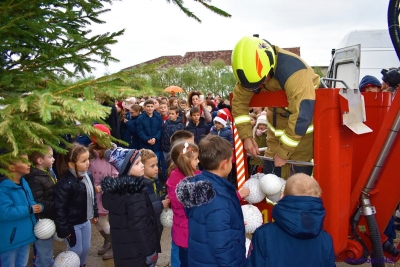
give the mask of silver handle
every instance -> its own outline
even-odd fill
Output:
[[[293,160],[287,160],[287,163],[292,164],[308,166],[314,166],[314,163],[312,162],[299,161]],[[264,159],[262,160],[274,161],[274,159],[270,157],[260,156],[262,155],[257,155],[257,158]],[[251,156],[251,154],[246,154],[249,156]]]

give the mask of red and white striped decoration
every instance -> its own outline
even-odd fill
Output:
[[[240,138],[237,130],[235,124],[233,124],[234,145],[236,158],[237,184],[238,190],[240,190],[244,184],[246,179],[245,174],[245,160],[243,147],[243,143]]]

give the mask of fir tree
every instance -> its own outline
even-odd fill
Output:
[[[4,148],[9,152],[0,156],[0,166],[6,166],[19,154],[43,149],[42,143],[52,146],[57,152],[63,153],[69,144],[63,137],[69,135],[86,134],[90,136],[97,136],[99,141],[106,140],[105,135],[93,127],[93,121],[103,123],[111,109],[100,104],[106,101],[122,98],[128,96],[154,94],[151,88],[148,88],[146,75],[154,71],[162,63],[145,66],[99,78],[82,78],[93,70],[91,63],[101,63],[107,65],[118,60],[112,56],[110,46],[117,42],[116,38],[124,33],[124,29],[116,32],[94,35],[87,27],[94,23],[99,24],[106,23],[99,19],[99,15],[110,10],[103,7],[107,4],[111,4],[113,0],[2,0],[0,4],[0,149]],[[216,13],[225,16],[230,15],[202,1],[194,0]],[[182,1],[173,0],[186,14],[201,21],[184,7]],[[0,168],[0,173],[6,173],[5,168]],[[78,101],[79,96],[84,101]],[[71,82],[70,77],[76,81]],[[78,120],[80,125],[75,125]]]

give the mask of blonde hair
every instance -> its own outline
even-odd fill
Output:
[[[180,172],[186,176],[192,176],[194,175],[194,171],[192,167],[190,162],[193,158],[193,152],[199,153],[199,149],[197,145],[193,143],[189,143],[185,141],[180,141],[175,144],[172,148],[170,153],[172,162],[168,169],[168,177],[169,177],[172,171],[176,166],[178,168]]]
[[[144,165],[145,163],[148,159],[155,157],[156,159],[157,157],[157,156],[152,150],[148,149],[142,149],[140,150],[141,156],[141,160]]]
[[[295,174],[288,178],[285,187],[283,194],[285,195],[300,196],[304,196],[321,197],[322,191],[317,181],[312,177],[303,173],[297,173],[299,174]]]

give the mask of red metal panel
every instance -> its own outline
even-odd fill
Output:
[[[376,207],[377,212],[376,217],[381,234],[383,232],[396,206],[400,200],[400,186],[398,185],[400,149],[400,138],[398,135],[390,152],[387,157],[387,160],[382,167],[381,165],[382,171],[376,184],[374,190],[375,194],[371,195],[371,205]],[[368,179],[380,153],[385,143],[387,136],[391,131],[392,125],[396,118],[400,110],[400,97],[396,96],[390,108],[383,121],[378,133],[375,141],[372,146],[356,182],[351,194],[350,211],[354,211],[358,204],[361,193]]]
[[[369,92],[363,94],[365,102],[366,116],[366,120],[365,124],[373,130],[373,132],[360,135],[354,135],[354,147],[352,161],[352,191],[364,164],[375,140],[378,134],[379,130],[392,102],[391,99],[392,94],[387,92],[383,93],[375,93]]]
[[[339,89],[320,89],[316,91],[316,103],[314,115],[314,176],[319,183],[323,191],[322,196],[323,202],[326,209],[326,216],[324,224],[324,228],[332,237],[334,241],[335,253],[342,251],[347,246],[349,215],[349,206],[351,178],[351,157],[353,149],[352,143],[353,137],[353,133],[345,126],[341,125],[341,115],[339,103]]]

